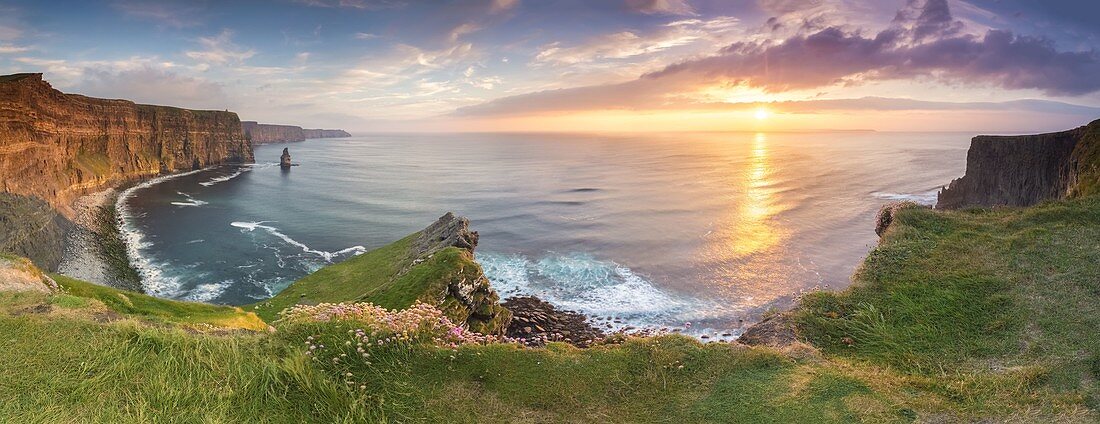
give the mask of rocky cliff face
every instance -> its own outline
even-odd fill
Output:
[[[267,124],[262,124],[255,121],[242,121],[242,130],[253,145],[286,142],[294,142],[303,141],[307,139],[328,138],[350,137],[350,134],[342,130],[310,129],[304,129],[298,126]]]
[[[474,331],[486,334],[499,334],[505,331],[511,320],[511,313],[501,305],[499,296],[474,260],[474,254],[479,238],[478,232],[469,231],[469,219],[462,217],[456,217],[452,212],[448,212],[423,230],[412,246],[413,264],[419,264],[428,260],[434,255],[450,247],[460,248],[473,269],[458,273],[446,280],[437,293],[425,293],[421,300],[438,305],[447,314],[458,321],[465,322]]]
[[[336,130],[326,129],[303,129],[304,136],[308,139],[331,138],[340,138],[351,137],[351,134],[343,130],[335,129]]]
[[[196,169],[222,163],[249,162],[253,160],[252,150],[240,130],[240,121],[235,113],[218,111],[202,111],[138,104],[124,100],[99,99],[64,93],[54,89],[37,74],[19,74],[0,77],[0,191],[37,197],[44,200],[67,216],[71,216],[73,200],[83,194],[122,182],[171,172]]]
[[[966,175],[953,181],[939,193],[937,208],[952,209],[973,206],[1029,206],[1043,201],[1085,194],[1096,184],[1098,161],[1100,138],[1100,119],[1086,126],[1063,132],[1020,136],[979,136],[974,138],[968,151]]]
[[[81,195],[125,182],[172,172],[196,169],[223,163],[253,162],[252,149],[243,136],[239,119],[235,113],[219,111],[202,111],[138,104],[124,100],[99,99],[59,92],[42,79],[42,74],[0,75],[0,192],[9,193],[8,203],[37,213],[20,215],[0,223],[0,233],[17,242],[0,244],[0,251],[17,251],[28,256],[41,266],[51,268],[56,265],[55,257],[46,257],[35,252],[53,251],[60,242],[56,236],[64,232],[62,223],[74,216],[73,201]],[[45,213],[52,209],[60,213],[61,218]],[[44,224],[37,227],[31,219]]]

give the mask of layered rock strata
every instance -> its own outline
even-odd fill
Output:
[[[0,192],[10,194],[9,203],[41,211],[0,222],[0,234],[9,235],[7,242],[0,240],[0,251],[13,251],[27,256],[46,269],[55,269],[65,222],[75,217],[73,202],[81,196],[126,182],[174,172],[197,169],[219,164],[253,162],[253,153],[241,130],[240,120],[235,113],[224,111],[204,111],[138,104],[124,100],[101,99],[63,93],[55,89],[37,73],[0,76]],[[45,216],[50,209],[57,211],[64,220]],[[42,201],[48,208],[34,204],[35,199]]]

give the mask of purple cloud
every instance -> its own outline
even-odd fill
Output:
[[[808,30],[782,41],[756,41],[733,43],[712,56],[671,65],[630,82],[541,92],[500,99],[458,110],[458,114],[478,114],[607,109],[658,109],[672,106],[691,107],[683,95],[701,87],[720,84],[754,87],[771,93],[877,81],[910,79],[1018,90],[1033,89],[1052,95],[1082,95],[1100,91],[1100,55],[1095,51],[1060,51],[1050,39],[1015,34],[1004,30],[990,30],[980,35],[964,33],[962,23],[953,19],[946,0],[910,0],[887,29],[871,34],[834,26]]]

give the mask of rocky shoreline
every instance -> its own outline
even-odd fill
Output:
[[[75,214],[72,228],[66,235],[64,251],[58,269],[59,273],[70,277],[103,285],[138,292],[143,291],[140,277],[129,262],[124,243],[119,234],[115,205],[120,191],[113,188],[81,196],[73,203]]]

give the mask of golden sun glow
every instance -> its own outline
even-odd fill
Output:
[[[766,108],[760,107],[755,110],[754,115],[755,119],[759,120],[763,120],[767,119],[770,115],[770,111]]]

